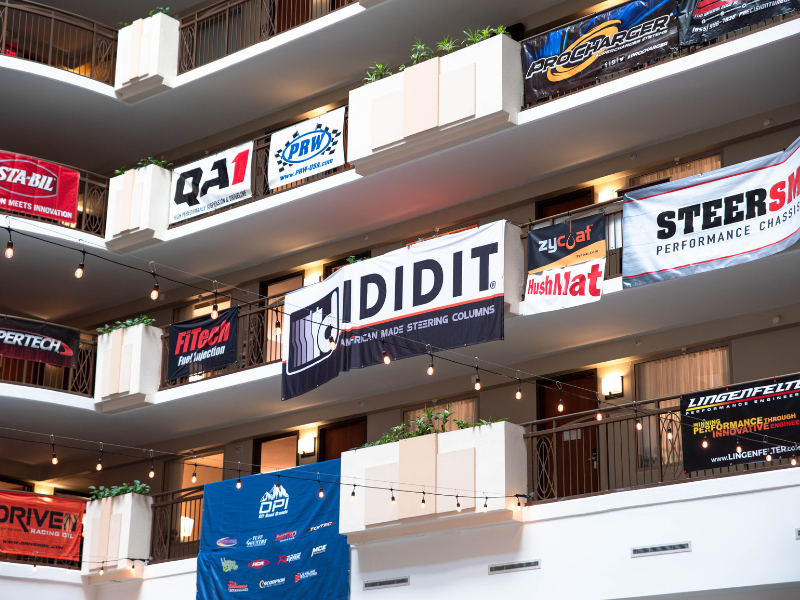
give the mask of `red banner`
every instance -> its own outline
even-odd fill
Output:
[[[77,223],[77,214],[79,179],[78,171],[59,165],[22,155],[0,152],[0,208],[20,213],[72,223]]]
[[[34,494],[4,491],[0,491],[0,552],[68,560],[79,560],[83,518],[85,507],[84,501]]]

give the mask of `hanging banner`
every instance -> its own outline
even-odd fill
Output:
[[[233,594],[276,600],[346,600],[349,596],[350,551],[346,536],[339,534],[340,478],[340,459],[313,464],[313,472],[302,467],[244,477],[238,490],[234,479],[205,485],[204,489],[200,549],[197,561],[197,600],[217,600]],[[318,494],[320,486],[324,490],[322,499]]]
[[[287,185],[345,164],[344,130],[345,106],[319,116],[296,124],[271,135],[268,177],[270,189]]]
[[[6,210],[39,217],[43,217],[73,224],[77,222],[78,197],[80,176],[78,171],[66,167],[27,156],[0,151],[0,207]]]
[[[800,10],[800,0],[677,0],[680,37],[681,46],[698,44],[715,39],[729,32],[747,27],[781,15]]]
[[[248,142],[175,169],[172,173],[171,194],[172,201],[169,206],[169,223],[173,224],[248,199],[252,197],[252,180],[251,173],[253,142]]]
[[[800,452],[800,375],[792,375],[682,395],[680,407],[684,470],[688,472],[765,461],[768,454],[775,460],[792,458]],[[709,447],[702,448],[705,439]],[[737,452],[737,445],[741,447],[742,452]]]
[[[610,75],[671,54],[678,49],[678,29],[674,3],[663,0],[635,0],[531,38],[522,42],[522,58],[525,88],[525,101],[528,103],[595,82],[598,77]]]
[[[505,220],[414,244],[378,257],[345,266],[320,283],[287,294],[284,307],[289,327],[283,337],[282,399],[287,400],[305,393],[336,377],[341,372],[382,363],[384,350],[391,360],[412,357],[426,352],[427,344],[443,350],[503,339]]]
[[[80,334],[78,330],[41,322],[12,317],[0,317],[0,355],[8,357],[70,368],[76,367],[80,341]]]
[[[170,325],[169,337],[168,381],[225,366],[237,361],[238,317],[238,306],[220,312],[215,320],[208,315],[180,323]]]
[[[623,211],[623,286],[631,287],[731,266],[772,255],[792,245],[797,241],[800,228],[796,198],[800,197],[800,138],[785,151],[704,174],[626,193]]]
[[[75,561],[80,560],[82,527],[85,505],[83,501],[43,495],[0,490],[0,552],[14,554]]]

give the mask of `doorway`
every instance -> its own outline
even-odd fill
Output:
[[[332,460],[340,458],[342,453],[358,447],[363,446],[366,442],[366,419],[360,419],[343,423],[334,424],[320,428],[320,461]]]

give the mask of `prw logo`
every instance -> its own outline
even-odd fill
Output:
[[[259,515],[259,519],[283,515],[288,513],[289,494],[284,486],[280,486],[276,484],[262,496],[260,504]]]
[[[332,129],[317,122],[315,130],[301,135],[296,130],[291,139],[286,142],[284,148],[277,151],[275,155],[281,173],[287,165],[294,165],[306,162],[322,154],[329,155],[334,153],[342,132],[337,129]]]

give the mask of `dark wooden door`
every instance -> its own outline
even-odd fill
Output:
[[[537,203],[536,206],[537,219],[549,217],[588,206],[594,203],[594,197],[593,188],[585,188],[580,190],[561,195],[555,198]]]
[[[340,458],[342,453],[361,446],[366,443],[366,421],[363,420],[355,422],[350,422],[339,425],[335,425],[321,429],[320,436],[321,437],[320,444],[321,455],[320,460],[331,460]]]

